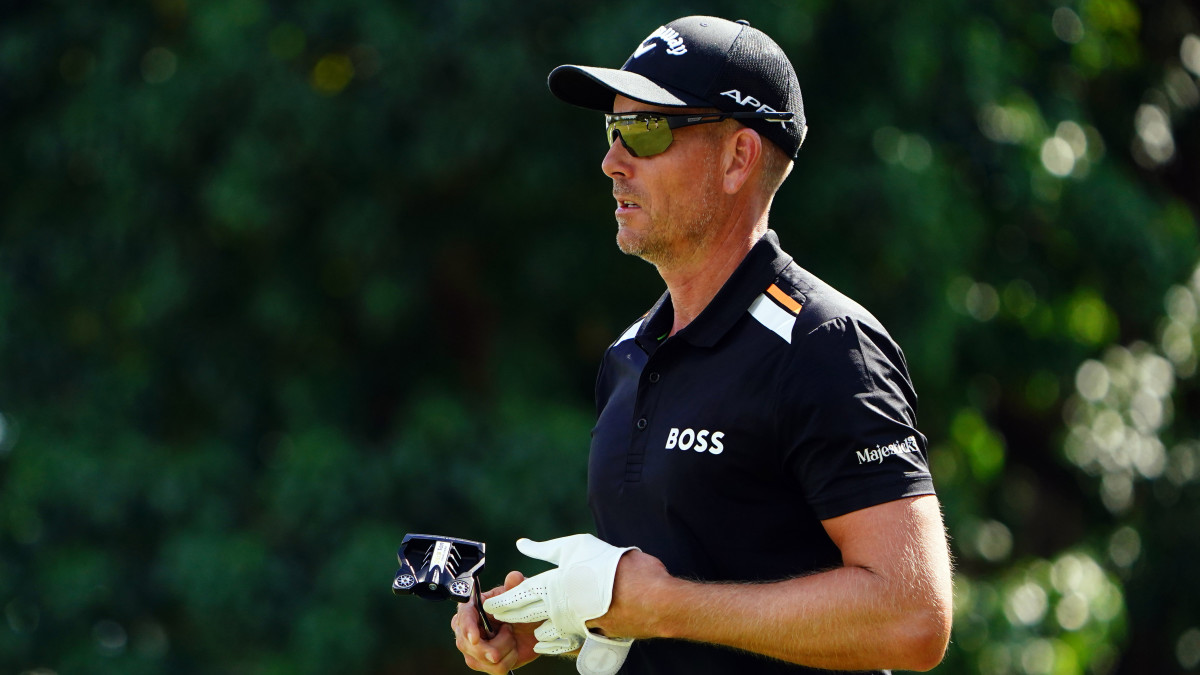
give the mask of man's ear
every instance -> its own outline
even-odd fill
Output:
[[[741,127],[726,137],[726,153],[725,172],[723,178],[723,189],[728,194],[735,194],[743,189],[761,161],[763,148],[761,136],[755,131],[746,127]]]

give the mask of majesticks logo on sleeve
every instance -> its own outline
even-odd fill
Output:
[[[867,448],[856,452],[856,456],[860,465],[867,463],[881,463],[886,458],[895,455],[905,455],[919,452],[919,446],[914,435],[886,445]]]

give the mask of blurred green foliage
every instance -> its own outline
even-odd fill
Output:
[[[551,98],[543,78],[558,63],[620,65],[641,36],[674,17],[702,12],[752,20],[785,47],[799,72],[813,131],[771,214],[773,226],[801,264],[845,290],[882,318],[908,353],[959,568],[955,639],[941,673],[1134,673],[1194,670],[1200,662],[1200,583],[1190,568],[1200,552],[1200,390],[1195,381],[1200,281],[1188,281],[1199,254],[1195,215],[1200,204],[1200,12],[1183,1],[1090,0],[893,3],[815,0],[571,3],[193,0],[18,3],[0,11],[0,671],[19,673],[416,673],[464,671],[449,640],[449,608],[391,597],[394,550],[405,532],[439,532],[491,542],[488,583],[525,564],[508,542],[589,530],[584,490],[594,368],[605,346],[662,291],[652,268],[616,253],[597,119]],[[564,664],[534,664],[532,672],[564,672]]]

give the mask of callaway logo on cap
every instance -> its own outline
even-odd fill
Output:
[[[679,19],[657,29],[641,42],[620,70],[567,64],[554,69],[548,79],[549,90],[562,100],[589,109],[611,112],[615,95],[620,94],[636,101],[665,107],[714,108],[724,112],[793,112],[793,121],[742,120],[745,124],[784,150],[788,157],[795,158],[807,132],[800,89],[793,66],[778,45],[765,34],[743,21],[733,22],[715,17],[693,16]]]
[[[663,26],[655,30],[635,51],[631,58],[635,59],[658,46],[660,40],[666,44],[666,53],[676,56],[680,56],[687,53],[685,41],[674,29]]]

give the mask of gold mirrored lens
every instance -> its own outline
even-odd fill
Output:
[[[634,157],[645,157],[660,153],[668,148],[673,139],[671,130],[665,118],[639,114],[637,115],[616,115],[608,117],[607,133],[610,146],[619,134],[626,147]]]

